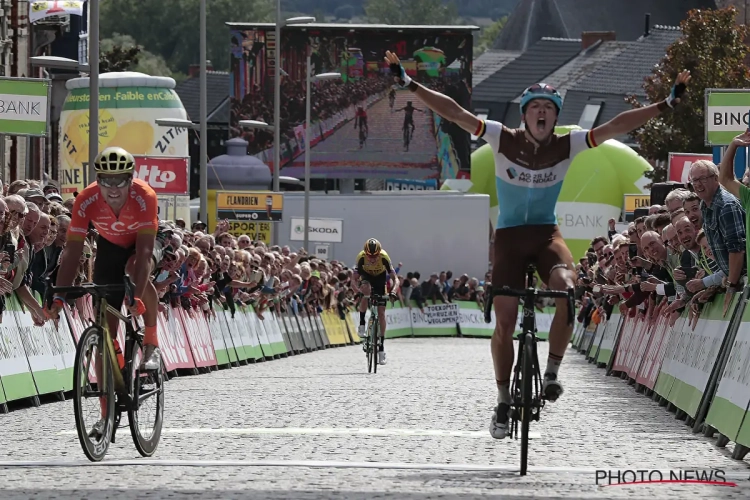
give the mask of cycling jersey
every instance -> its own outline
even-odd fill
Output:
[[[81,241],[86,237],[89,227],[89,223],[93,224],[99,235],[115,245],[125,248],[134,246],[138,234],[156,234],[158,226],[158,210],[156,193],[147,183],[139,179],[133,179],[127,201],[120,212],[119,217],[115,215],[110,206],[106,203],[96,182],[92,183],[81,192],[75,199],[72,211],[72,217],[68,231],[68,239]]]
[[[564,135],[553,134],[549,142],[545,145],[537,147],[527,139],[523,129],[511,129],[496,121],[481,121],[475,135],[484,139],[493,150],[495,166],[496,186],[499,210],[496,229],[527,225],[538,225],[557,224],[556,205],[563,181],[573,159],[580,152],[597,146],[590,130],[576,130]]]
[[[376,276],[387,272],[389,273],[393,271],[393,267],[389,255],[383,250],[381,250],[379,257],[374,263],[370,263],[367,258],[367,256],[364,251],[360,251],[356,259],[356,268],[359,275],[365,275]]]

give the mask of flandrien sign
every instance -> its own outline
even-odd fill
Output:
[[[705,89],[705,145],[710,146],[725,146],[730,144],[734,137],[744,132],[750,125],[750,89]]]

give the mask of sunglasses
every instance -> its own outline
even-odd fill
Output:
[[[546,84],[535,84],[528,88],[531,93],[542,94],[547,94],[554,95],[558,91],[553,87]]]
[[[99,185],[108,188],[122,188],[126,187],[129,183],[131,179],[129,178],[117,178],[101,177],[97,177],[97,181]]]

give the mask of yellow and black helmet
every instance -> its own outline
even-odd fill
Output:
[[[133,156],[123,148],[117,147],[108,147],[99,154],[95,163],[95,170],[97,174],[132,174],[134,171],[134,165],[135,161]]]
[[[382,249],[381,244],[377,239],[372,238],[367,240],[364,246],[364,251],[367,255],[372,256],[380,254]]]

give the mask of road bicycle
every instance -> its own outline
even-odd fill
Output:
[[[566,291],[539,290],[533,287],[535,269],[534,265],[529,265],[526,274],[526,290],[515,290],[508,287],[492,287],[490,295],[485,305],[484,314],[486,323],[491,323],[492,296],[506,296],[522,298],[522,332],[513,338],[519,341],[517,361],[514,367],[513,379],[510,392],[512,400],[510,414],[511,424],[509,436],[518,439],[518,424],[521,423],[521,454],[520,475],[526,475],[528,463],[529,431],[531,421],[538,421],[546,400],[542,393],[542,380],[537,352],[537,333],[534,304],[537,298],[568,298],[568,325],[574,325],[574,289],[570,288]]]
[[[386,307],[387,299],[388,298],[372,293],[368,299],[368,307],[370,314],[365,337],[363,340],[363,349],[367,357],[368,373],[377,373],[377,354],[379,346],[383,344],[384,339],[380,337],[380,323],[378,313],[378,306]]]
[[[404,124],[402,128],[403,134],[403,138],[405,151],[409,150],[410,141],[413,135],[413,131],[410,125],[408,124]]]
[[[368,131],[364,127],[360,126],[359,135],[359,146],[361,150],[365,144],[367,139]]]
[[[135,447],[142,456],[149,457],[153,455],[158,445],[162,430],[164,402],[163,375],[161,367],[155,370],[142,370],[140,366],[143,355],[143,329],[131,315],[125,315],[107,303],[106,294],[125,291],[132,304],[134,296],[134,285],[129,276],[125,275],[122,285],[99,285],[91,283],[78,286],[54,287],[48,279],[45,300],[46,305],[52,304],[53,294],[66,294],[66,300],[92,295],[94,318],[81,335],[77,346],[74,364],[73,396],[75,420],[79,441],[86,456],[92,462],[102,461],[111,443],[115,443],[115,437],[123,412],[127,412],[129,426]],[[124,368],[120,370],[114,345],[107,321],[107,312],[114,315],[125,325]],[[143,414],[151,402],[154,406],[153,417],[149,418]],[[87,397],[96,401],[93,410],[84,407]],[[95,422],[91,428],[87,428],[86,417],[92,413]]]

